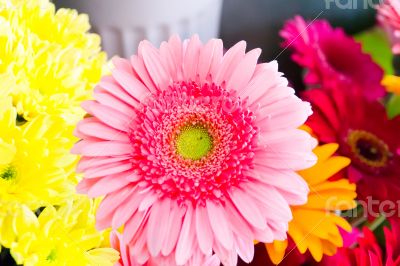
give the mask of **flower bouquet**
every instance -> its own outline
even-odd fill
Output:
[[[400,6],[396,0],[388,0],[377,6],[380,28],[354,38],[323,20],[308,21],[298,16],[286,22],[281,32],[283,49],[291,51],[293,60],[304,68],[304,83],[308,89],[297,94],[274,62],[259,63],[260,49],[246,50],[246,42],[242,41],[225,50],[222,40],[214,39],[202,43],[197,35],[183,41],[175,34],[157,48],[147,41],[139,43],[138,52],[127,59],[115,57],[107,64],[105,54],[100,51],[100,37],[89,32],[88,17],[66,9],[56,10],[48,0],[0,0],[0,91],[0,265],[118,265],[125,266],[148,265],[234,265],[252,262],[255,257],[264,265],[400,265],[400,138],[400,80],[392,64],[392,54],[400,54]],[[265,251],[259,260],[255,245]]]

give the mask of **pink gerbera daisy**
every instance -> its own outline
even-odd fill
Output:
[[[185,265],[192,256],[200,257],[215,254],[226,265],[236,265],[237,253],[244,261],[252,261],[254,241],[270,242],[275,239],[284,239],[291,216],[289,204],[302,204],[306,201],[308,186],[294,171],[312,166],[317,158],[311,153],[316,141],[299,128],[311,113],[310,105],[295,96],[286,79],[278,72],[276,62],[256,64],[261,51],[257,48],[245,54],[246,42],[240,42],[223,54],[222,40],[212,40],[203,45],[197,35],[182,43],[178,37],[173,37],[156,49],[147,41],[140,42],[138,55],[132,56],[130,60],[115,59],[111,76],[104,77],[94,92],[95,100],[84,102],[83,107],[91,116],[78,123],[76,135],[83,139],[74,146],[73,153],[83,155],[77,170],[84,173],[85,179],[78,185],[78,191],[93,197],[105,195],[97,213],[97,225],[99,229],[110,227],[116,229],[124,225],[123,240],[129,246],[130,254],[141,265],[153,257],[172,257],[177,265]]]
[[[400,2],[397,0],[385,0],[382,4],[378,6],[378,13],[377,17],[379,21],[388,33],[391,39],[392,43],[392,49],[394,54],[400,54]]]
[[[372,59],[370,55],[363,53],[361,45],[354,40],[351,36],[347,36],[345,32],[340,28],[333,29],[327,20],[317,20],[308,23],[301,16],[297,16],[292,20],[288,21],[281,32],[281,36],[285,39],[283,46],[294,51],[292,59],[308,71],[304,81],[309,85],[324,87],[335,87],[339,86],[346,87],[358,87],[363,89],[367,97],[371,99],[376,99],[385,95],[385,90],[381,83],[384,72]]]

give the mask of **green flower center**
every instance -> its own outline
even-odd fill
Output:
[[[1,171],[0,172],[0,178],[6,180],[10,180],[15,179],[15,178],[17,174],[16,168],[13,166],[9,165]]]
[[[54,262],[55,261],[57,256],[56,251],[56,249],[52,249],[46,259],[46,260],[50,262]]]
[[[201,125],[197,124],[190,124],[184,126],[180,131],[177,136],[176,141],[176,148],[179,155],[185,159],[198,160],[204,157],[210,152],[213,147],[213,139],[209,132],[207,128]]]

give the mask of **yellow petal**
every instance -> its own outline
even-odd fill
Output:
[[[292,222],[289,223],[289,228],[288,233],[295,243],[299,251],[303,254],[306,252],[308,245],[307,240],[307,236],[297,224],[293,219]]]
[[[300,207],[308,209],[313,209],[325,211],[346,210],[350,210],[355,208],[356,204],[354,200],[356,193],[352,191],[344,190],[333,190],[328,192],[314,193],[309,195],[307,204]],[[341,194],[335,194],[339,192]],[[295,209],[300,208],[299,206]]]
[[[15,233],[12,229],[12,222],[13,224],[12,214],[10,213],[5,213],[6,216],[2,224],[2,227],[0,231],[0,243],[4,246],[8,248],[10,248],[10,246],[13,242],[15,237],[16,237]]]
[[[97,248],[95,249],[90,250],[86,253],[88,254],[89,265],[92,266],[111,266],[115,264],[119,259],[119,252],[111,248]]]
[[[16,152],[16,149],[14,145],[3,142],[0,138],[0,168],[2,164],[3,165],[6,165],[12,162]]]
[[[392,93],[399,94],[400,94],[400,77],[399,77],[392,75],[387,75],[389,76],[385,76],[382,82],[382,85],[385,86],[387,91]]]
[[[316,147],[313,152],[316,154],[320,162],[322,162],[326,160],[332,156],[337,150],[339,147],[339,145],[335,143],[331,143],[329,144],[321,145]]]
[[[313,190],[318,192],[323,191],[334,189],[338,189],[352,191],[354,192],[356,189],[356,185],[351,183],[346,179],[341,179],[339,180],[326,182],[312,186]]]
[[[325,240],[321,240],[323,251],[323,253],[329,256],[336,254],[337,250],[338,247],[342,247],[343,244],[339,246],[336,245],[331,243],[330,241]]]
[[[298,128],[302,130],[303,130],[310,134],[312,134],[312,130],[309,126],[305,125],[303,125]]]
[[[318,262],[321,261],[323,254],[322,244],[320,239],[319,238],[312,235],[310,235],[309,238],[309,250],[314,259]]]
[[[352,228],[352,227],[348,222],[347,220],[342,217],[334,215],[331,218],[336,224],[344,230],[348,232],[351,232]]]
[[[300,171],[299,173],[302,177],[306,179],[309,185],[314,185],[327,180],[335,174],[350,164],[350,159],[340,156],[335,156],[323,161],[318,161],[316,165],[306,170]]]
[[[269,243],[265,244],[268,254],[272,262],[276,265],[278,265],[283,260],[287,246],[288,246],[288,240],[280,241],[275,240],[273,243]]]
[[[322,211],[309,210],[303,209],[305,210],[297,210],[293,212],[295,222],[298,227],[303,231],[306,236],[313,235],[319,238],[329,239],[331,235],[339,235],[339,231],[334,221],[331,217],[336,215]],[[303,217],[307,217],[306,219]],[[290,235],[290,229],[289,232]]]

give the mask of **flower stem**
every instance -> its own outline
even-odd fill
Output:
[[[383,223],[386,219],[387,218],[383,215],[381,215],[381,216],[377,218],[368,226],[371,231],[375,231],[379,226],[383,224]]]

